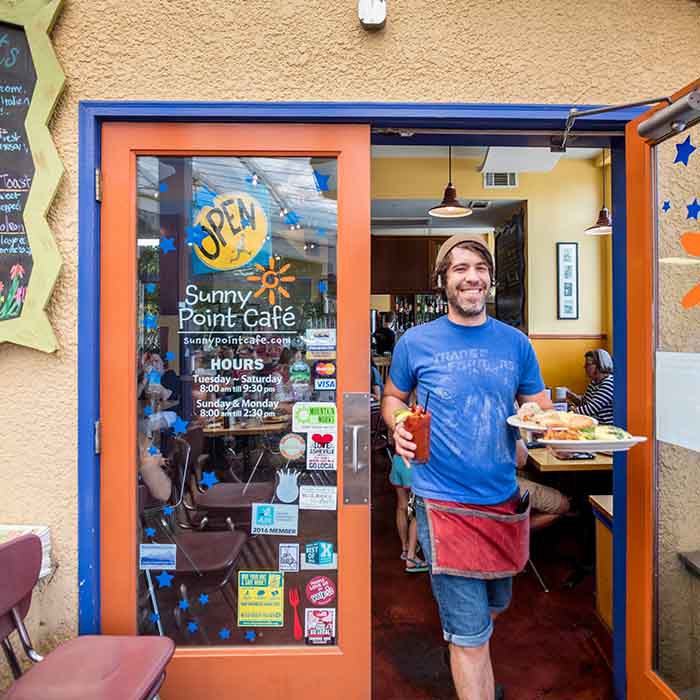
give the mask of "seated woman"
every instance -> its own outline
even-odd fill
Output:
[[[583,396],[567,391],[567,399],[574,412],[593,417],[602,425],[613,425],[613,404],[614,394],[613,361],[608,352],[602,349],[585,352],[585,370],[590,382]]]

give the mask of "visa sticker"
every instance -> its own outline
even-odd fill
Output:
[[[336,378],[316,378],[315,381],[314,388],[317,390],[336,390]]]

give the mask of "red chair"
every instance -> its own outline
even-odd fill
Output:
[[[83,636],[63,643],[43,659],[33,648],[24,621],[30,606],[33,589],[38,579],[42,556],[41,542],[37,536],[29,534],[0,545],[0,639],[15,679],[4,700],[74,700],[78,698],[91,698],[95,700],[150,700],[155,697],[165,678],[165,669],[176,648],[173,641],[167,637]],[[35,664],[23,675],[8,636],[16,630],[27,657]]]

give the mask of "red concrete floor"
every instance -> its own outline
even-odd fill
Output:
[[[533,574],[528,570],[515,578],[513,604],[499,619],[491,642],[496,680],[504,686],[507,700],[613,700],[611,670],[602,653],[610,644],[594,614],[593,579],[589,576],[573,590],[564,590],[561,585],[571,570],[571,558],[577,553],[570,529],[576,526],[576,519],[565,519],[546,531],[539,533],[533,543],[533,557],[550,588],[550,593],[543,592]],[[394,522],[395,504],[394,492],[388,481],[388,462],[376,452],[373,467],[372,543],[373,547],[373,700],[456,700],[449,670],[445,662],[445,647],[427,574],[405,574],[400,556],[401,548]]]

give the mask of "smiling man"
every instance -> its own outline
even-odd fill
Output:
[[[505,421],[514,411],[514,402],[535,401],[544,408],[550,408],[535,353],[527,337],[518,330],[487,316],[486,299],[494,279],[493,256],[481,240],[459,233],[441,246],[436,260],[435,285],[448,299],[448,315],[406,331],[396,346],[382,406],[384,419],[392,429],[397,453],[409,461],[415,458],[415,443],[399,419],[411,392],[416,388],[418,400],[432,415],[429,461],[412,464],[419,540],[431,567],[431,584],[438,605],[445,639],[449,644],[452,674],[460,700],[492,700],[503,695],[502,689],[495,690],[489,647],[494,617],[510,605],[513,575],[527,560],[528,533],[527,509],[520,502],[515,470],[516,433]],[[504,539],[500,524],[507,521],[509,529],[503,547],[493,548],[493,541]]]

